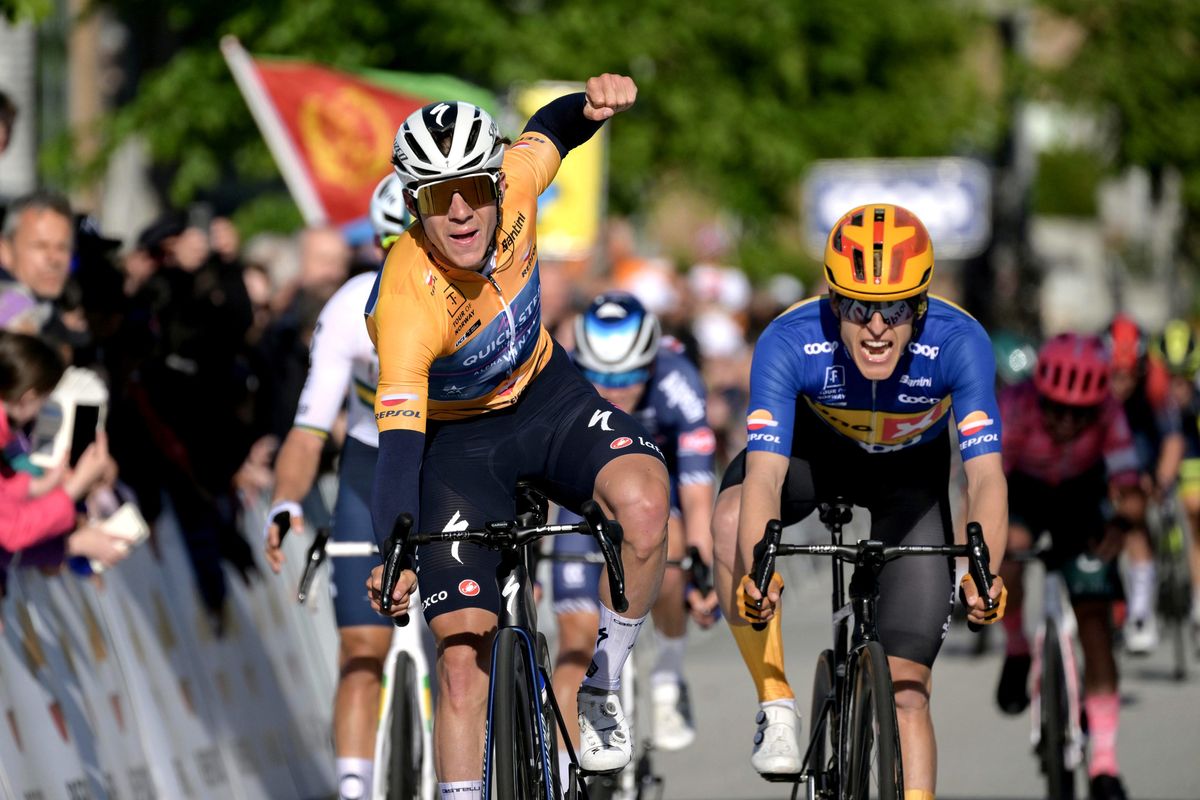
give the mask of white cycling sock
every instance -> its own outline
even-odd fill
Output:
[[[336,771],[338,779],[338,800],[366,800],[371,794],[373,774],[373,760],[358,758],[336,758]]]
[[[635,645],[638,633],[646,617],[632,619],[621,617],[600,603],[600,616],[598,637],[594,655],[582,685],[593,688],[614,691],[620,687],[620,677],[624,664]]]
[[[794,698],[777,699],[760,703],[760,707],[763,708],[774,706],[787,708],[794,712],[796,711],[796,706]]]
[[[1156,568],[1153,561],[1129,563],[1127,567],[1127,578],[1129,586],[1128,609],[1128,617],[1135,620],[1148,618],[1153,612],[1153,599],[1156,583]]]
[[[568,752],[564,749],[558,750],[559,774],[562,786],[566,787],[568,783],[568,778],[570,770],[570,757]]]
[[[439,797],[443,800],[481,800],[483,788],[482,780],[468,781],[438,783]]]
[[[681,684],[684,678],[682,673],[684,656],[686,648],[686,635],[676,638],[668,637],[658,632],[657,639],[657,658],[651,674],[651,685],[656,686],[663,684]]]

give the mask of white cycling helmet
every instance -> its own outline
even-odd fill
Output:
[[[410,222],[410,217],[405,203],[400,179],[394,174],[389,174],[379,182],[372,194],[369,209],[370,220],[375,234],[380,241],[404,233]]]
[[[422,184],[466,174],[498,170],[503,159],[504,147],[496,123],[485,110],[467,102],[440,102],[427,105],[411,114],[400,127],[394,140],[392,163],[404,189],[412,193]]]
[[[576,318],[574,360],[586,377],[595,384],[617,387],[645,382],[649,378],[651,365],[656,358],[661,334],[661,326],[656,316],[648,311],[635,296],[626,292],[612,291],[600,295],[594,299],[587,310]]]

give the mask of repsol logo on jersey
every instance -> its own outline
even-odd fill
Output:
[[[903,393],[898,395],[898,401],[902,403],[919,404],[935,404],[940,402],[940,398],[937,398],[925,396],[916,396]]]
[[[381,420],[389,418],[400,417],[414,418],[418,419],[422,417],[419,411],[411,409],[389,409],[375,414],[376,420]]]
[[[910,342],[907,349],[910,353],[926,357],[932,360],[937,358],[940,350],[940,346],[932,346],[916,342]]]
[[[773,444],[781,444],[780,436],[768,433],[750,433],[747,438],[748,442],[760,441]]]
[[[827,341],[818,343],[808,343],[804,345],[804,350],[805,354],[809,355],[830,354],[834,353],[839,343]]]
[[[971,447],[987,443],[998,442],[1000,437],[995,433],[988,433],[963,440],[959,444],[960,452]]]

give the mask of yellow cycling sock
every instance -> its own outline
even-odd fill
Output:
[[[785,674],[780,616],[777,612],[764,631],[756,631],[749,625],[729,625],[745,663],[754,681],[760,703],[796,698],[788,683]]]
[[[934,792],[918,789],[906,789],[904,793],[904,800],[934,800]]]

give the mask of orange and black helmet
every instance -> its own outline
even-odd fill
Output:
[[[932,277],[934,262],[933,249],[928,231],[915,214],[905,208],[890,204],[878,203],[857,207],[844,214],[833,227],[828,238],[824,256],[825,276],[830,289],[840,295],[864,301],[891,301],[915,297],[927,291]]]

